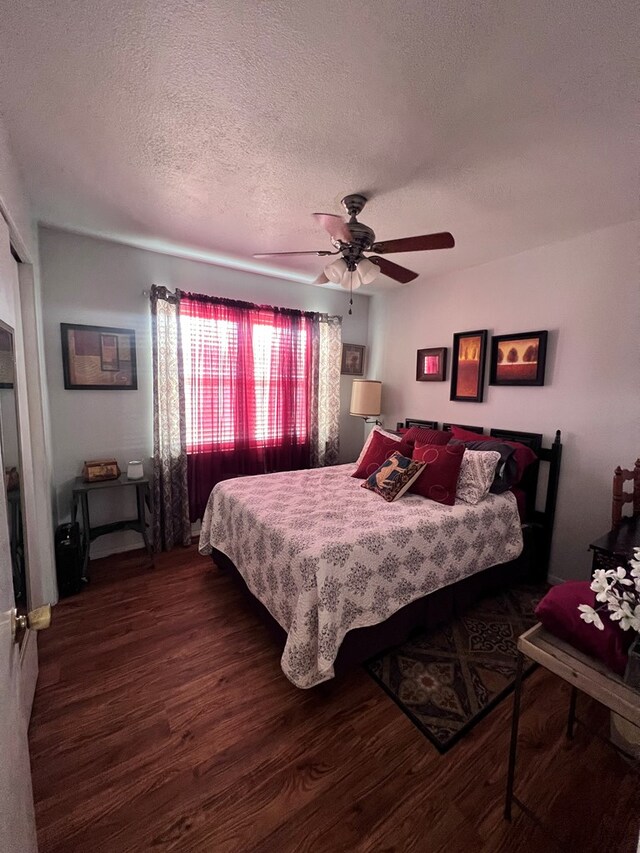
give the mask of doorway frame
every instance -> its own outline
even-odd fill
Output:
[[[21,360],[26,382],[26,390],[21,399],[16,385],[17,414],[22,456],[27,440],[33,487],[28,499],[25,493],[22,499],[22,508],[26,523],[26,506],[30,504],[30,514],[34,520],[31,524],[25,523],[25,548],[28,554],[27,575],[28,605],[32,608],[49,603],[53,605],[58,602],[54,549],[54,533],[55,507],[53,489],[47,389],[43,381],[45,367],[38,271],[28,247],[13,217],[0,196],[0,214],[8,226],[11,254],[17,266],[17,282],[14,339],[14,361]],[[21,711],[27,727],[30,720],[38,675],[37,632],[27,631],[19,652]],[[23,434],[23,424],[28,422],[27,439]],[[37,234],[33,250],[37,251]]]

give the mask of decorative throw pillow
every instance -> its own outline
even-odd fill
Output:
[[[457,484],[456,497],[468,504],[475,505],[486,497],[493,482],[497,466],[500,460],[500,454],[496,451],[480,451],[470,450],[465,448]]]
[[[534,451],[526,445],[516,441],[511,441],[507,439],[500,439],[501,442],[514,448],[515,451],[514,456],[517,466],[517,483],[521,480],[527,467],[537,461],[538,457]],[[478,441],[485,442],[498,440],[494,437],[490,436],[485,436],[468,431],[456,426],[452,426],[452,433],[454,438],[462,440],[466,443],[470,441]]]
[[[490,436],[479,433],[454,425],[451,425],[451,433],[453,438],[463,441],[482,440],[492,440]]]
[[[447,505],[455,505],[456,487],[465,449],[463,445],[428,445],[416,444],[413,450],[413,461],[426,462],[426,467],[412,487],[413,492],[440,503]]]
[[[356,461],[356,466],[359,466],[365,456],[375,433],[380,433],[398,442],[401,440],[401,435],[394,431],[384,430],[376,424],[370,432]]]
[[[351,476],[358,478],[366,478],[373,474],[394,451],[398,451],[403,456],[412,458],[412,446],[397,436],[391,435],[381,430],[375,431],[371,433],[370,440],[363,450],[356,469]]]
[[[414,462],[411,458],[403,456],[400,452],[394,452],[382,465],[361,484],[362,488],[368,489],[383,497],[386,501],[391,502],[398,499],[407,491],[422,472],[425,466],[424,462]]]
[[[552,587],[536,608],[535,615],[546,630],[588,655],[599,659],[620,676],[624,676],[628,655],[628,648],[634,636],[632,631],[622,631],[616,623],[612,622],[607,611],[599,611],[604,625],[604,630],[600,630],[582,620],[578,608],[580,604],[589,604],[595,607],[595,594],[590,589],[590,581],[568,581]]]
[[[447,445],[452,437],[450,432],[424,427],[412,426],[403,435],[404,440],[410,443],[414,444]]]
[[[460,443],[470,450],[495,451],[500,454],[500,461],[495,470],[494,478],[489,491],[495,494],[500,494],[508,490],[519,481],[518,474],[518,466],[515,457],[515,448],[501,441],[464,441],[454,438],[450,441],[455,444]]]

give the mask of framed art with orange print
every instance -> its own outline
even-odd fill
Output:
[[[454,401],[482,402],[484,387],[485,358],[487,339],[487,330],[479,330],[474,332],[454,333],[450,399]]]
[[[491,344],[491,362],[489,383],[493,385],[514,386],[544,386],[547,341],[548,331],[539,331],[493,336]]]
[[[68,390],[137,390],[135,330],[127,329],[62,323],[61,327],[62,353],[64,376],[64,387]]]

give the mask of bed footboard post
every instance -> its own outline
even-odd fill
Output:
[[[548,573],[555,516],[562,450],[561,437],[561,431],[557,430],[551,448],[547,492],[544,514],[545,518],[544,527],[543,552],[542,554],[545,578]]]

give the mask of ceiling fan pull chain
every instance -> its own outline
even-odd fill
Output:
[[[352,290],[352,279],[353,273],[351,273],[350,278],[350,298],[349,303],[350,307],[348,313],[350,315],[352,315],[352,310],[351,306],[353,305]]]

